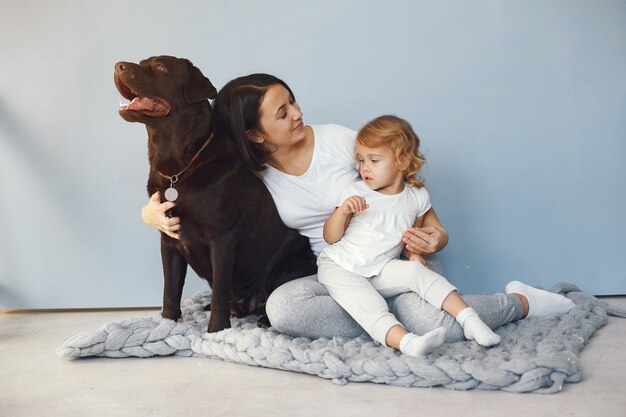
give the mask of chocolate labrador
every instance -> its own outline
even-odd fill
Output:
[[[207,280],[212,289],[208,332],[215,332],[230,327],[230,314],[240,317],[251,314],[262,314],[267,296],[283,282],[316,273],[315,258],[310,249],[308,239],[283,224],[268,190],[256,175],[245,168],[235,144],[215,126],[212,120],[212,109],[209,100],[216,97],[217,91],[208,79],[189,60],[159,55],[138,63],[118,62],[115,66],[115,83],[119,91],[130,103],[121,105],[119,113],[126,121],[144,123],[147,129],[150,170],[147,187],[149,196],[158,190],[161,196],[177,203],[172,214],[181,218],[180,241],[161,233],[161,252],[164,275],[163,317],[175,320],[181,317],[180,302],[188,264],[201,277]]]

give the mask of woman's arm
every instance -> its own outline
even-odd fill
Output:
[[[359,196],[351,196],[343,202],[341,206],[336,208],[324,225],[323,236],[326,242],[330,244],[336,243],[338,241],[342,238],[353,214],[361,212],[368,207],[366,200]]]
[[[440,222],[433,208],[424,213],[422,227],[413,227],[404,232],[403,237],[403,241],[405,245],[405,249],[412,253],[421,254],[430,254],[438,252],[447,245],[449,237],[447,232]]]
[[[149,202],[142,208],[141,213],[142,220],[148,225],[155,228],[160,231],[175,239],[179,239],[180,237],[178,231],[180,228],[180,221],[179,217],[167,217],[165,213],[176,205],[172,202],[166,201],[168,202],[160,203],[160,196],[158,192],[155,192],[150,198]]]

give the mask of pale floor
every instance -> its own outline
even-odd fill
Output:
[[[325,379],[307,375],[198,358],[167,357],[143,359],[103,359],[64,360],[55,356],[55,349],[71,336],[81,332],[97,330],[102,324],[131,317],[154,316],[154,311],[125,311],[121,312],[0,314],[0,416],[116,417],[121,416],[256,416],[378,416],[382,417],[403,416],[457,416],[462,417],[481,416],[577,416],[626,417],[626,319],[610,318],[608,325],[598,331],[583,351],[581,357],[586,374],[582,382],[566,385],[562,392],[554,395],[512,394],[501,392],[459,392],[443,389],[403,388],[367,383],[351,383],[345,386],[338,386]],[[626,297],[606,299],[616,305],[626,308]]]

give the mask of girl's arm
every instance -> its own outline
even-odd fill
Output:
[[[341,206],[336,208],[334,212],[324,224],[323,235],[326,242],[330,244],[336,243],[338,241],[342,238],[349,223],[353,215],[362,211],[369,207],[366,202],[361,196],[351,196],[343,202]]]

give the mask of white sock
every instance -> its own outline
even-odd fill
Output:
[[[457,322],[463,327],[465,337],[469,340],[475,340],[479,345],[487,347],[500,343],[500,336],[493,332],[481,319],[472,307],[468,307],[459,312],[456,318]]]
[[[553,315],[565,314],[575,305],[573,301],[567,298],[562,295],[535,288],[518,281],[511,281],[505,288],[506,294],[517,293],[521,294],[527,298],[529,306],[528,317],[548,316]]]
[[[419,357],[424,355],[436,347],[444,343],[446,332],[445,328],[440,327],[421,336],[412,333],[408,333],[401,338],[400,345],[400,351],[405,354],[416,357]]]

